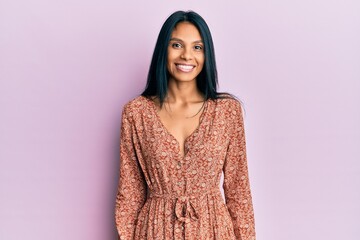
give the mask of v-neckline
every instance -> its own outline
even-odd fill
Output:
[[[192,138],[193,138],[196,133],[198,133],[203,125],[205,116],[207,112],[209,100],[206,100],[204,104],[204,108],[200,115],[199,122],[198,126],[197,127],[189,136],[185,138],[183,145],[184,150],[184,154],[182,157],[180,143],[176,137],[166,128],[161,119],[157,111],[158,110],[156,104],[151,100],[143,96],[147,101],[149,101],[152,106],[152,108],[154,111],[155,117],[157,121],[160,125],[164,132],[174,140],[175,140],[178,148],[177,154],[180,159],[184,159],[187,155],[189,151],[186,152],[185,149],[187,142]]]

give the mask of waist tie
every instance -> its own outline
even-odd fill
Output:
[[[220,192],[220,188],[212,188],[214,189],[209,189],[208,191],[195,194],[187,195],[180,195],[180,196],[168,193],[160,194],[162,193],[157,193],[153,191],[150,191],[149,197],[151,198],[156,197],[154,198],[173,199],[175,200],[175,206],[174,211],[177,219],[182,222],[186,222],[187,223],[191,221],[191,219],[196,221],[199,219],[199,215],[194,204],[193,204],[192,200],[196,199],[200,200],[207,195],[211,193]]]

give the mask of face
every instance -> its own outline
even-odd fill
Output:
[[[186,22],[182,22],[177,24],[172,33],[170,41],[168,47],[167,68],[173,80],[182,81],[191,81],[196,79],[196,78],[203,68],[205,58],[204,53],[204,45],[200,34],[198,30],[192,23]]]

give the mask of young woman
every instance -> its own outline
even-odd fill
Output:
[[[243,114],[240,100],[231,94],[217,92],[217,75],[213,42],[208,26],[201,16],[192,11],[177,11],[168,18],[163,25],[158,37],[150,67],[146,87],[142,94],[131,100],[124,107],[122,113],[120,152],[120,176],[115,211],[115,218],[119,239],[128,240],[156,239],[217,240],[255,240],[255,229],[254,216],[247,163]],[[220,179],[223,171],[224,181],[223,187],[226,204],[220,190]]]

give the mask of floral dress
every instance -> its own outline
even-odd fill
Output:
[[[247,162],[244,126],[242,110],[240,102],[234,98],[207,100],[201,113],[199,126],[186,139],[184,145],[185,155],[181,156],[179,143],[175,137],[167,130],[161,121],[155,104],[152,100],[140,95],[129,101],[124,107],[122,113],[120,148],[120,175],[115,207],[115,221],[119,239],[124,240],[140,240],[149,239],[168,240],[172,239],[177,240],[183,239],[188,240],[255,240],[255,225]],[[220,182],[222,171],[224,175],[223,187],[225,202],[220,190]]]

